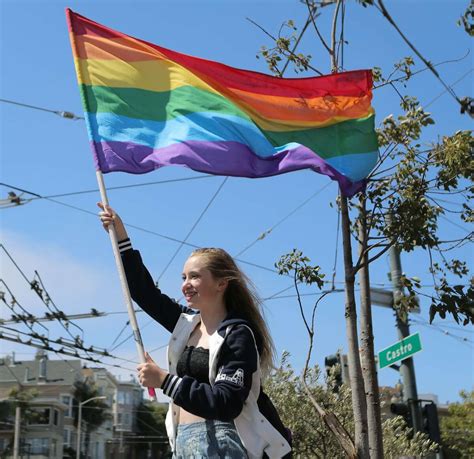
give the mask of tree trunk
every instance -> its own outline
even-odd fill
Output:
[[[359,270],[360,290],[360,300],[361,304],[360,309],[360,344],[362,371],[364,381],[367,410],[369,449],[371,459],[379,459],[383,458],[383,440],[380,407],[380,398],[377,374],[374,353],[374,341],[372,323],[370,288],[370,283],[367,248],[368,242],[366,206],[366,198],[364,193],[360,199],[359,228],[358,227],[359,239],[359,253],[366,253],[362,259],[363,267]]]
[[[341,205],[341,212],[342,234],[344,254],[346,303],[345,304],[346,333],[348,345],[348,358],[350,385],[352,392],[352,404],[354,417],[355,431],[355,437],[354,439],[357,455],[361,459],[369,458],[369,449],[367,419],[367,407],[365,395],[362,371],[360,362],[358,341],[356,303],[355,304],[354,283],[355,279],[352,254],[350,224],[347,200],[341,193],[340,197]]]

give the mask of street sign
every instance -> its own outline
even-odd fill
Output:
[[[422,350],[420,337],[418,332],[417,332],[390,346],[384,349],[378,353],[379,359],[379,365],[380,369],[392,365],[397,362],[405,359]]]

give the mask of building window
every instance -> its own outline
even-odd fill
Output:
[[[130,424],[130,414],[128,413],[124,413],[124,425],[127,426]]]
[[[67,429],[64,429],[63,434],[63,438],[64,446],[66,447],[70,447],[71,445],[71,430]]]
[[[50,423],[50,409],[48,408],[33,408],[35,409],[31,409],[31,419],[28,420],[28,424],[31,425],[49,425]]]
[[[67,406],[67,409],[65,413],[65,417],[72,417],[72,397],[69,395],[62,395],[61,398],[61,402]]]
[[[27,440],[27,443],[29,443],[29,454],[34,455],[40,455],[49,456],[49,439],[47,438],[32,438]]]
[[[57,441],[56,439],[52,439],[51,444],[51,452],[50,457],[56,457],[57,453]]]
[[[55,426],[59,426],[59,411],[56,409],[54,409],[53,423]]]
[[[125,393],[122,391],[118,391],[117,396],[117,403],[120,404],[125,404]]]

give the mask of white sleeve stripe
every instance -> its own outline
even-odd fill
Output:
[[[118,243],[119,252],[121,253],[128,250],[132,249],[132,245],[130,239],[126,239]]]
[[[172,398],[174,398],[178,389],[180,384],[181,384],[182,378],[179,377],[174,375],[169,375],[169,376],[162,390],[167,395]]]
[[[171,376],[169,373],[165,378],[164,383],[162,389],[164,393],[167,389],[168,388],[171,377]]]

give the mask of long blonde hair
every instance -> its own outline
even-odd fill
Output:
[[[205,261],[207,268],[215,279],[221,279],[226,280],[228,284],[224,293],[224,302],[228,313],[233,313],[240,318],[247,320],[255,335],[260,354],[260,362],[263,375],[267,375],[274,366],[274,358],[275,350],[273,342],[261,311],[261,301],[252,283],[248,278],[239,268],[234,260],[225,250],[218,248],[201,248],[192,252],[191,256],[197,256],[202,257]]]

